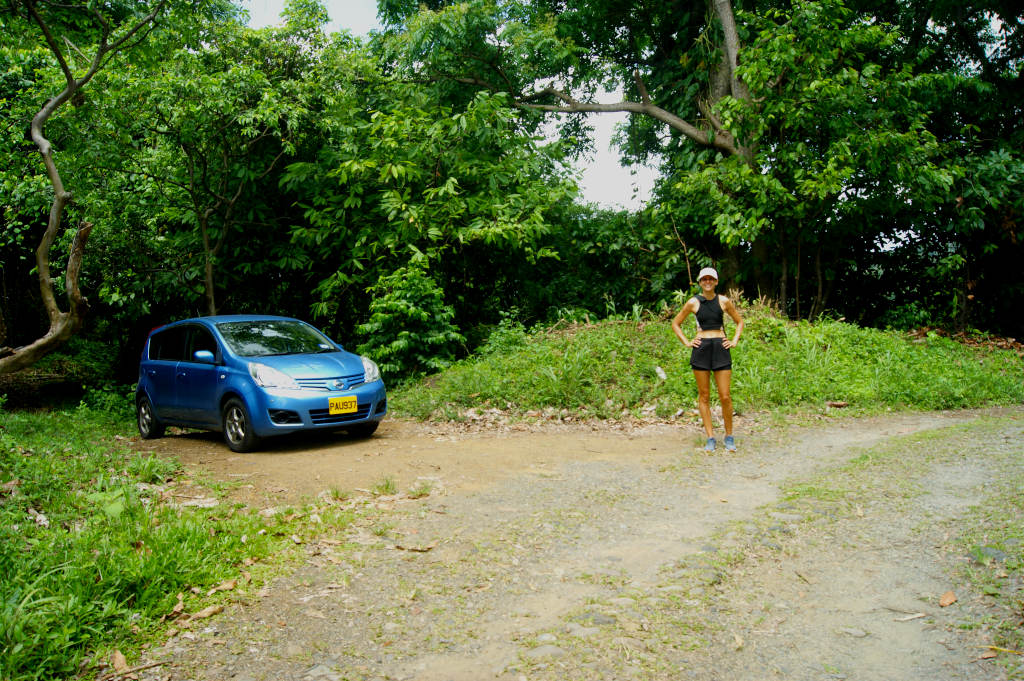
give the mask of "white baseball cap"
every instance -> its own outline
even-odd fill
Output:
[[[717,271],[711,267],[704,267],[699,273],[697,280],[699,281],[706,276],[710,276],[717,281],[719,279]]]

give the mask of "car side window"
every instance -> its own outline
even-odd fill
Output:
[[[181,361],[185,356],[186,348],[187,330],[183,327],[175,327],[153,335],[150,341],[149,356],[151,360],[170,361]]]
[[[219,358],[217,342],[209,330],[200,326],[195,326],[190,328],[190,335],[189,350],[186,361],[194,361],[195,352],[206,350],[212,352],[215,358]]]

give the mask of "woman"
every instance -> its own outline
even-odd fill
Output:
[[[732,421],[733,411],[730,391],[731,377],[731,349],[737,345],[744,328],[744,322],[735,306],[727,296],[718,295],[715,290],[718,280],[717,270],[707,266],[699,272],[698,281],[703,294],[691,298],[673,320],[672,328],[679,341],[692,349],[690,362],[699,391],[699,409],[707,439],[705,451],[714,451],[716,444],[713,431],[710,403],[710,380],[713,372],[721,406],[725,431],[725,450],[736,451],[735,442],[732,433]],[[691,314],[695,315],[697,322],[697,331],[693,340],[688,340],[681,328],[682,322]],[[728,339],[724,331],[724,311],[735,321],[735,330],[732,339]]]

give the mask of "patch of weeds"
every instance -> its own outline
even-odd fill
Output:
[[[341,503],[350,499],[353,493],[335,486],[329,489],[327,495],[330,500],[337,503]]]
[[[429,496],[433,490],[433,483],[426,480],[420,481],[420,482],[408,489],[407,496],[412,499],[417,499]]]
[[[376,496],[391,496],[397,494],[398,490],[398,485],[395,479],[389,475],[380,480],[371,487],[371,492]]]
[[[829,487],[820,484],[806,483],[799,483],[790,487],[785,490],[784,497],[786,501],[804,500],[809,499],[824,501],[839,501],[845,499],[849,492],[847,489]]]
[[[138,454],[128,463],[127,472],[139,481],[148,484],[160,484],[172,479],[180,474],[182,470],[181,465],[177,460],[150,455]]]
[[[609,506],[613,506],[629,498],[625,493],[612,491],[603,489],[596,489],[583,492],[583,499],[592,504],[600,504]]]
[[[378,537],[384,537],[395,527],[394,524],[385,522],[376,522],[370,527],[372,534]]]
[[[593,573],[580,573],[576,579],[582,583],[621,589],[628,585],[631,581],[628,575],[624,572],[617,573],[605,572],[595,572]]]

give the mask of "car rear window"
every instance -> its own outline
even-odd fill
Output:
[[[156,333],[151,337],[149,348],[149,356],[150,360],[173,361],[181,361],[186,355],[187,327],[174,327],[164,331]]]
[[[218,330],[231,350],[237,355],[246,357],[293,354],[304,354],[336,351],[337,349],[327,338],[311,326],[298,321],[276,320],[256,320],[250,321],[224,322],[217,324]]]

